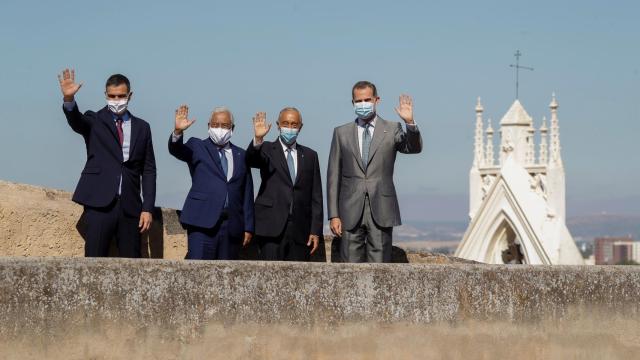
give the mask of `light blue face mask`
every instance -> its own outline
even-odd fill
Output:
[[[371,102],[358,102],[354,104],[354,107],[355,113],[359,119],[361,119],[365,120],[371,118],[371,117],[374,113],[374,104]]]
[[[287,145],[291,145],[296,141],[299,131],[299,129],[295,129],[291,128],[281,127],[280,130],[280,137],[283,142]]]

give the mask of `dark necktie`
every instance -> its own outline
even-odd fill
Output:
[[[220,158],[221,162],[221,166],[225,177],[225,181],[227,181],[228,173],[228,161],[225,153],[225,149],[223,148],[219,148]],[[227,193],[225,200],[224,208],[226,209],[228,206],[228,195]]]
[[[119,140],[121,147],[123,146],[124,135],[123,132],[123,120],[120,116],[116,119],[116,123]]]
[[[366,171],[369,159],[369,152],[371,141],[371,136],[369,132],[369,128],[371,127],[371,123],[367,123],[364,125],[364,129],[362,141],[362,157],[363,165]]]

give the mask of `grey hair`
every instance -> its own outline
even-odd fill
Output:
[[[279,119],[284,112],[289,111],[293,111],[297,113],[300,119],[300,122],[302,125],[303,121],[302,116],[300,111],[297,108],[293,107],[284,107],[280,112],[278,118]]]
[[[219,106],[221,107],[215,107],[212,112],[211,117],[218,113],[228,113],[230,117],[231,123],[233,125],[235,125],[234,121],[234,117],[233,114],[230,110],[230,109],[224,106]]]

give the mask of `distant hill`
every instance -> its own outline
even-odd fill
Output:
[[[569,218],[567,222],[568,227],[576,240],[589,240],[596,237],[609,236],[630,236],[636,239],[640,239],[640,215],[625,215],[600,214],[596,215],[592,215]]]
[[[640,215],[593,214],[595,215],[589,215],[572,217],[567,220],[567,225],[571,233],[576,241],[591,241],[593,238],[605,236],[630,236],[636,239],[640,239]],[[457,221],[410,221],[404,221],[404,225],[394,230],[394,241],[453,241],[457,242],[461,240],[468,225],[468,222]]]

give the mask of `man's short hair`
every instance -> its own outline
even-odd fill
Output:
[[[352,89],[352,100],[354,97],[355,91],[356,89],[360,89],[371,88],[373,91],[373,95],[374,97],[378,97],[377,89],[375,85],[372,83],[368,81],[357,81],[359,82],[355,83]]]
[[[226,113],[229,115],[232,127],[234,125],[235,125],[234,121],[234,117],[232,111],[231,113],[230,109],[224,106],[219,106],[221,107],[215,107],[211,115],[211,117],[212,119],[214,115],[218,113]]]
[[[297,108],[293,107],[286,107],[282,109],[279,114],[278,119],[279,120],[282,114],[287,111],[292,111],[297,113],[299,117],[301,123],[303,122],[301,113]]]
[[[124,83],[127,87],[127,91],[130,91],[130,84],[129,79],[125,76],[121,74],[114,74],[109,77],[106,82],[105,87],[106,88],[112,86],[118,86]]]

